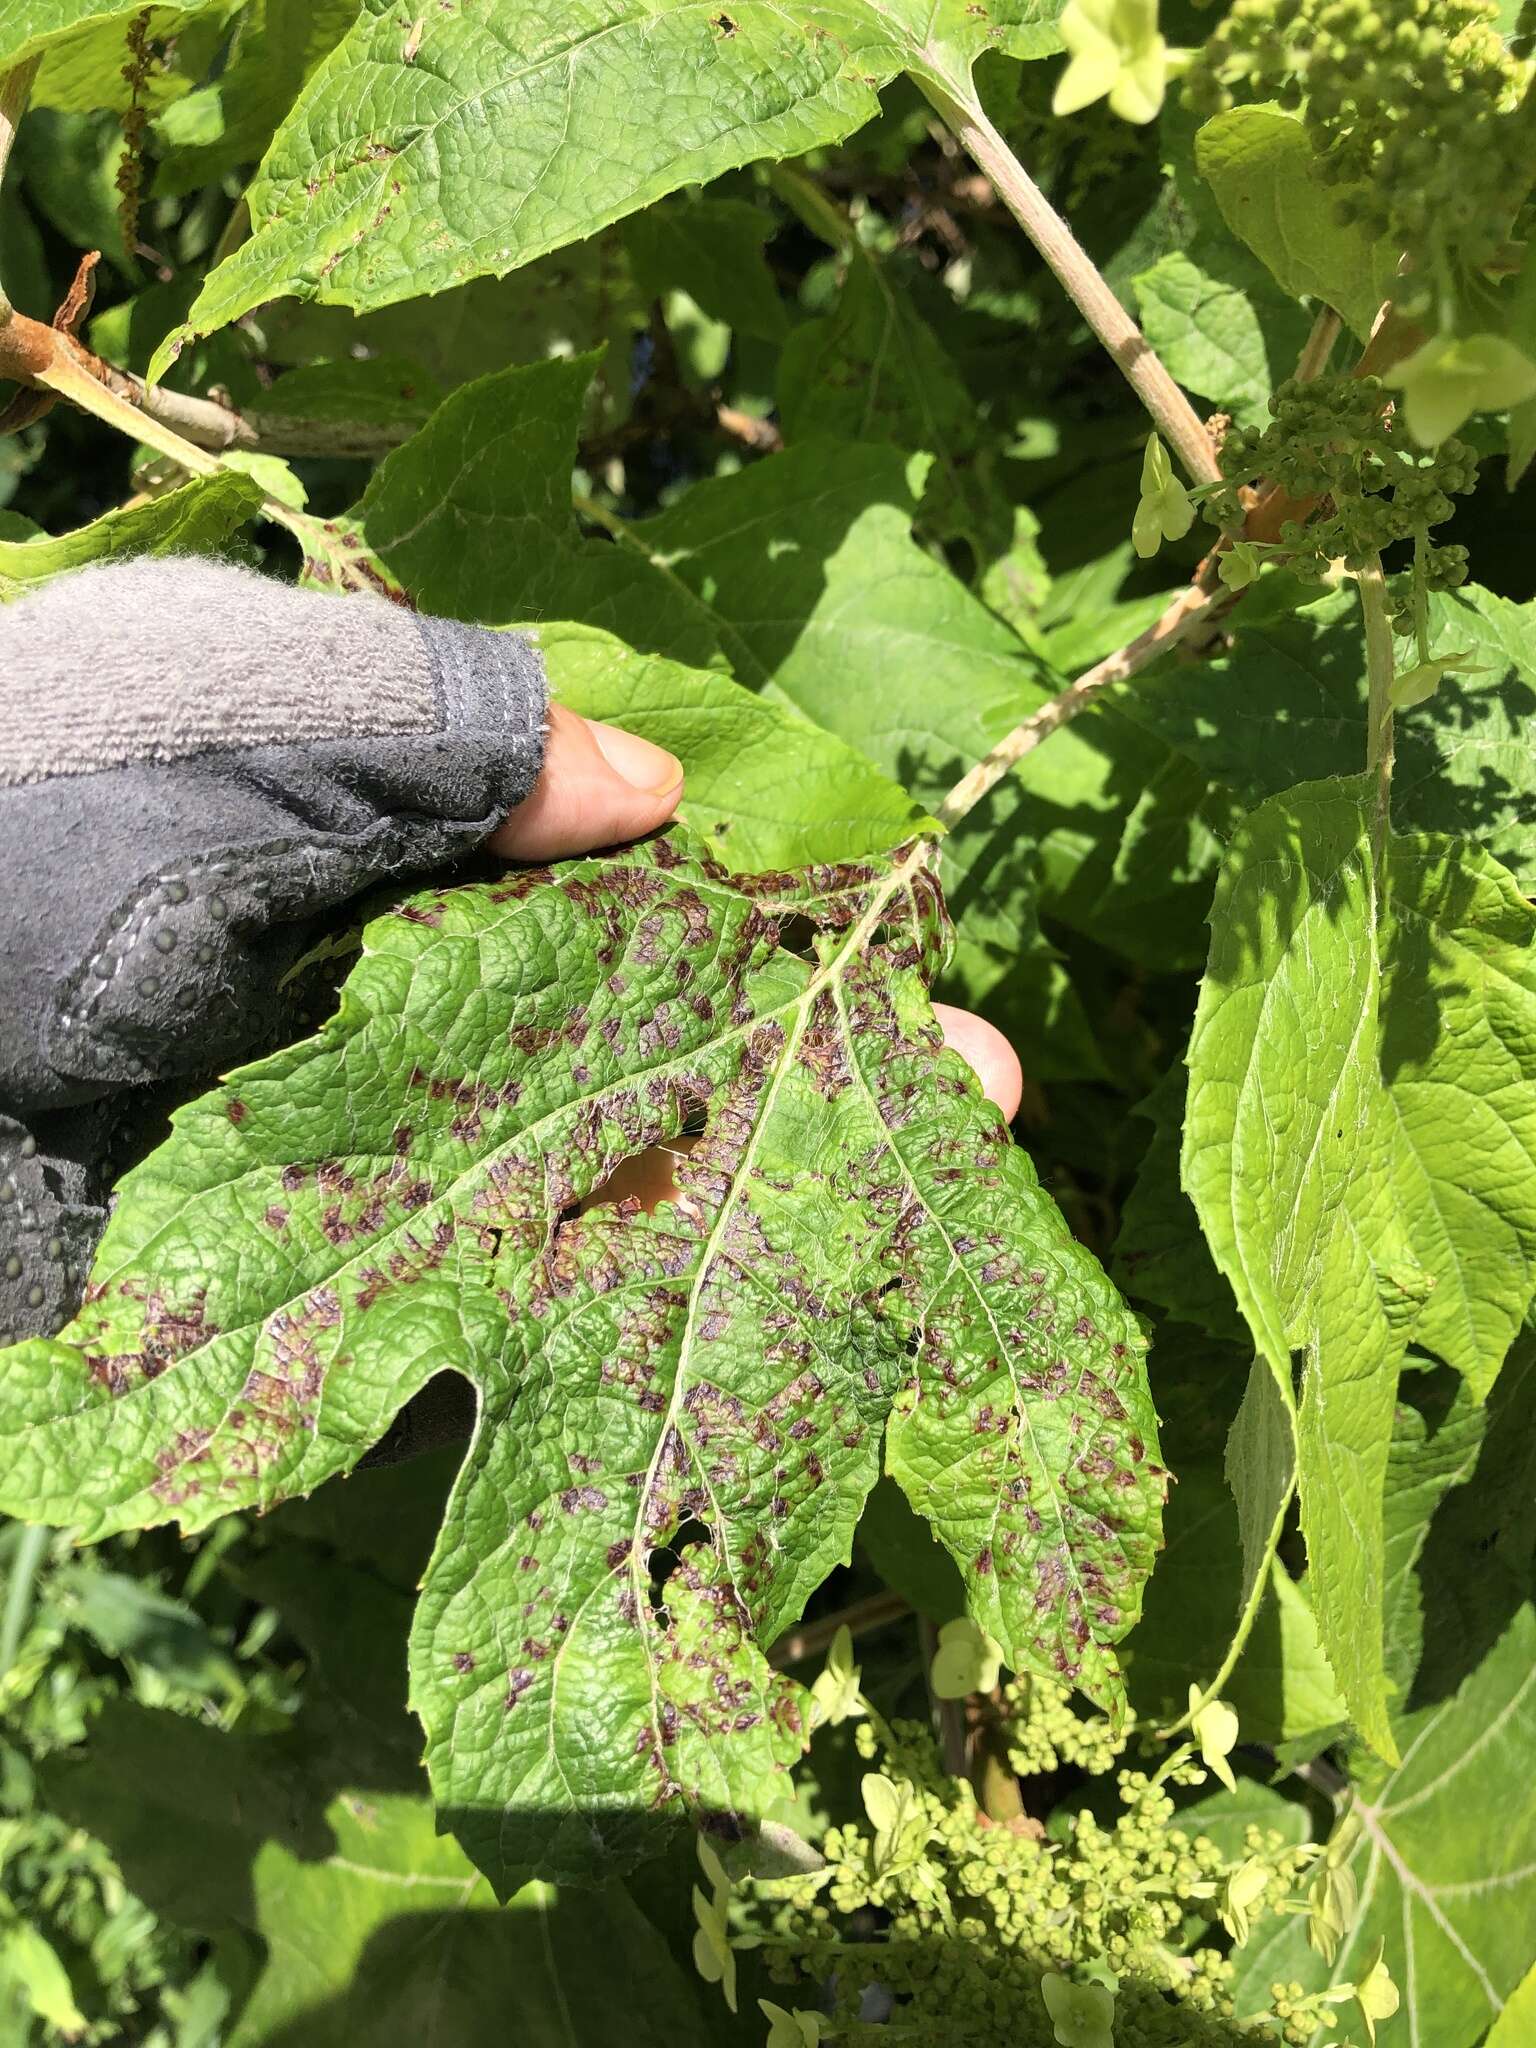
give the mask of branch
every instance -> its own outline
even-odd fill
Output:
[[[779,1639],[769,1651],[769,1662],[777,1670],[827,1651],[841,1626],[847,1625],[854,1636],[870,1629],[886,1625],[910,1613],[909,1603],[897,1592],[886,1590],[840,1610],[818,1621],[798,1627]]]
[[[1019,724],[955,785],[934,814],[939,822],[952,830],[1016,764],[1064,724],[1076,717],[1105,688],[1129,678],[1150,664],[1231,597],[1224,588],[1207,590],[1193,583],[1179,593],[1150,628],[1095,666]]]
[[[88,411],[101,411],[82,397],[81,379],[91,380],[119,405],[143,416],[137,429],[116,412],[101,415],[156,446],[151,424],[169,429],[185,443],[217,454],[236,449],[294,456],[376,456],[400,445],[415,429],[411,425],[312,420],[263,410],[243,413],[213,401],[147,385],[141,378],[105,362],[72,336],[15,312],[0,324],[0,376],[34,389],[48,388]]]
[[[1197,485],[1221,480],[1214,450],[1204,423],[1080,244],[979,106],[956,99],[934,81],[917,75],[915,82],[986,175],[1132,387],[1166,442],[1176,451],[1191,481]]]

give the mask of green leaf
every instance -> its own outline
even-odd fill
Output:
[[[1472,2048],[1504,2008],[1530,1966],[1530,1929],[1536,1914],[1536,1798],[1527,1764],[1536,1729],[1536,1616],[1524,1607],[1491,1654],[1455,1693],[1397,1723],[1400,1768],[1366,1767],[1354,1809],[1362,1824],[1349,1864],[1358,1885],[1360,1912],[1329,1967],[1308,1946],[1302,1921],[1286,1917],[1267,1923],[1237,1955],[1233,1994],[1239,2015],[1263,2010],[1271,1981],[1299,1981],[1309,1990],[1357,1981],[1378,1942],[1402,1997],[1402,2013],[1381,2039],[1417,2041],[1441,2048]]]
[[[695,2038],[701,2022],[693,1992],[622,1885],[568,1904],[543,1883],[528,1884],[504,1908],[453,1841],[436,1832],[430,1802],[359,1779],[326,1786],[310,1751],[296,1767],[293,1750],[270,1738],[243,1741],[180,1717],[117,1703],[97,1722],[85,1750],[49,1765],[49,1793],[62,1810],[110,1842],[135,1887],[163,1916],[217,1935],[233,1924],[261,1938],[266,1959],[227,2039],[231,2048],[328,2048],[345,2040],[550,2041],[625,2038],[656,2048]]]
[[[1251,295],[1234,284],[1206,274],[1182,251],[1173,251],[1135,278],[1135,290],[1144,332],[1173,377],[1188,389],[1219,404],[1242,424],[1268,424],[1268,395],[1286,371],[1271,368],[1268,340]]]
[[[90,2023],[77,2005],[70,1979],[58,1952],[38,1929],[22,1921],[14,1921],[0,1932],[0,1976],[17,1985],[34,2015],[66,2041],[82,2037]]]
[[[675,191],[762,157],[789,158],[849,134],[877,113],[879,87],[907,68],[969,97],[969,63],[989,45],[1025,54],[1055,47],[1052,0],[1001,0],[984,13],[958,0],[817,0],[793,17],[774,0],[742,0],[729,12],[707,0],[539,0],[509,20],[488,0],[425,14],[420,35],[391,0],[365,0],[354,26],[314,75],[277,135],[250,194],[253,235],[209,276],[181,338],[226,324],[268,299],[289,294],[367,309],[512,269],[593,233]],[[172,361],[179,339],[156,355],[156,376]]]
[[[1180,1184],[1179,1165],[1188,1081],[1182,1060],[1171,1067],[1135,1113],[1151,1120],[1154,1131],[1123,1209],[1111,1267],[1116,1281],[1132,1298],[1154,1303],[1175,1321],[1195,1324],[1209,1335],[1229,1343],[1246,1344],[1248,1336],[1229,1283],[1212,1258],[1193,1205]]]
[[[777,394],[785,438],[794,444],[818,436],[849,440],[887,441],[907,451],[933,456],[922,496],[925,525],[937,535],[968,537],[982,561],[1004,551],[1011,540],[1012,510],[989,477],[981,418],[952,358],[916,308],[895,267],[855,243],[847,252],[847,275],[832,314],[800,325],[782,352]]]
[[[637,653],[600,629],[559,624],[527,628],[540,647],[555,697],[583,715],[616,723],[664,747],[684,763],[687,779],[680,815],[721,858],[739,870],[752,871],[857,858],[880,852],[926,823],[921,808],[859,753],[786,706],[753,694],[717,672],[691,669],[658,656]]]
[[[773,212],[743,200],[697,198],[668,201],[631,216],[622,232],[638,287],[646,298],[659,298],[676,289],[684,291],[707,314],[738,332],[772,342],[781,340],[789,330],[789,317],[763,253],[776,229]]]
[[[139,15],[148,15],[148,37],[155,43],[173,42],[201,21],[215,23],[233,11],[230,0],[159,0],[147,9],[133,0],[0,0],[0,71],[7,71],[35,56],[43,60],[31,97],[41,107],[83,111],[99,107],[124,108],[130,104],[129,88],[121,76],[127,57],[127,32]],[[174,58],[152,70],[141,96],[148,102],[186,90],[187,81]],[[185,53],[198,62],[212,52],[195,38]]]
[[[348,29],[357,14],[357,0],[255,0],[241,12],[232,49],[218,77],[169,105],[154,124],[159,157],[153,185],[157,195],[177,196],[219,180],[228,170],[259,160],[305,81]]]
[[[0,602],[12,600],[67,570],[130,556],[213,552],[259,513],[263,490],[253,477],[227,470],[206,479],[198,478],[140,506],[108,512],[87,526],[58,537],[41,536],[19,541],[0,540]]]
[[[620,234],[606,233],[559,252],[501,279],[481,278],[430,298],[410,299],[358,316],[341,307],[287,300],[265,308],[251,318],[272,361],[309,367],[317,357],[343,363],[359,352],[418,363],[442,387],[455,387],[516,362],[587,355],[603,347],[588,402],[589,415],[610,425],[627,417],[630,403],[630,356],[633,337],[644,328],[646,314]]]
[[[918,1515],[899,1486],[889,1477],[880,1477],[868,1496],[856,1530],[857,1542],[883,1582],[902,1595],[916,1611],[937,1624],[947,1621],[965,1608],[965,1588],[952,1558],[935,1540],[927,1523]]]
[[[1271,1369],[1263,1359],[1256,1360],[1226,1446],[1225,1473],[1237,1506],[1243,1565],[1239,1610],[1244,1609],[1262,1574],[1266,1573],[1272,1552],[1271,1537],[1275,1522],[1290,1495],[1295,1475],[1295,1437],[1290,1407],[1278,1392]]]
[[[1229,227],[1265,264],[1282,288],[1296,297],[1313,297],[1334,308],[1358,339],[1365,341],[1383,302],[1393,293],[1399,249],[1362,226],[1340,222],[1340,208],[1351,199],[1353,187],[1324,179],[1316,153],[1300,119],[1267,108],[1245,105],[1219,115],[1201,127],[1196,139],[1196,166],[1210,185]]]
[[[880,862],[733,879],[680,827],[635,850],[419,897],[369,925],[338,1014],[316,1037],[244,1070],[176,1117],[170,1141],[124,1180],[80,1316],[58,1340],[15,1347],[0,1382],[1,1500],[96,1534],[173,1519],[195,1529],[237,1506],[269,1506],[354,1465],[415,1391],[444,1369],[474,1380],[479,1419],[417,1607],[410,1668],[439,1806],[502,1892],[529,1873],[592,1877],[634,1861],[682,1814],[761,1817],[805,1737],[805,1697],[762,1656],[848,1547],[890,1417],[887,1463],[962,1568],[973,1612],[1015,1665],[1068,1675],[1110,1706],[1121,1691],[1111,1646],[1133,1622],[1156,1543],[1163,1484],[1136,1323],[1062,1221],[963,1062],[943,1049],[925,993],[943,932],[927,841]],[[678,1196],[649,1217],[627,1202],[575,1213],[623,1160],[703,1116],[706,1131],[678,1170]],[[814,929],[810,956],[783,943],[794,919]]]
[[[1271,576],[1235,616],[1238,640],[1233,651],[1196,664],[1164,664],[1114,695],[1118,710],[1162,737],[1251,805],[1300,781],[1354,772],[1366,757],[1365,663],[1357,600],[1350,590],[1315,597],[1284,576]],[[1536,604],[1519,604],[1470,586],[1431,600],[1431,649],[1437,656],[1466,651],[1488,671],[1447,676],[1427,705],[1397,723],[1392,812],[1399,826],[1461,834],[1478,840],[1519,879],[1527,893],[1536,893],[1536,756],[1527,740],[1536,706]],[[1232,716],[1233,690],[1266,707],[1265,719]]]
[[[1293,1349],[1305,1356],[1298,1433],[1300,1487],[1312,1592],[1325,1648],[1361,1731],[1391,1757],[1385,1710],[1383,1493],[1398,1368],[1410,1333],[1485,1391],[1497,1374],[1536,1284],[1536,917],[1508,875],[1481,851],[1431,836],[1390,839],[1379,885],[1369,844],[1373,792],[1364,778],[1303,787],[1260,808],[1236,839],[1217,890],[1210,959],[1191,1045],[1182,1174],[1210,1244],[1288,1401]]]
[[[186,1693],[239,1695],[244,1684],[230,1655],[216,1644],[194,1609],[135,1578],[86,1565],[66,1566],[54,1575],[53,1587],[63,1598],[64,1611],[72,1624],[86,1632],[108,1656],[122,1658],[155,1673],[160,1679]]]
[[[1536,1962],[1531,1968],[1506,2004],[1485,2042],[1484,2048],[1516,2048],[1536,2037]]]
[[[380,427],[412,429],[423,425],[443,396],[434,379],[410,360],[375,356],[365,359],[315,363],[290,370],[275,379],[262,398],[262,411],[277,415],[317,421],[353,422]]]

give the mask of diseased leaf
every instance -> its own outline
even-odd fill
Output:
[[[8,601],[70,569],[130,556],[213,552],[259,513],[263,494],[260,484],[251,476],[229,471],[192,481],[134,508],[109,511],[87,526],[61,536],[0,541],[0,602]]]
[[[179,195],[220,178],[231,169],[260,159],[301,86],[351,24],[357,13],[356,0],[254,0],[240,14],[232,50],[218,76],[175,102],[161,114],[155,129],[159,158],[153,178],[157,195]]]
[[[1210,1245],[1288,1402],[1294,1350],[1304,1354],[1298,1433],[1300,1490],[1312,1589],[1325,1648],[1362,1733],[1392,1757],[1385,1707],[1383,1490],[1398,1370],[1408,1338],[1440,1354],[1482,1392],[1492,1385],[1536,1286],[1536,916],[1505,872],[1479,850],[1432,836],[1389,838],[1379,879],[1370,846],[1372,790],[1361,777],[1302,787],[1261,807],[1235,841],[1216,894],[1211,955],[1191,1044],[1182,1174]]]
[[[421,434],[382,463],[348,521],[427,610],[495,623],[564,617],[617,632],[632,647],[698,668],[724,667],[747,689],[792,706],[866,756],[921,801],[936,804],[965,768],[1050,694],[1059,681],[911,535],[924,464],[881,446],[811,442],[733,475],[695,484],[675,506],[642,523],[611,522],[614,539],[582,540],[570,511],[570,475],[591,357],[503,370],[452,395]],[[1037,923],[1034,852],[1016,781],[1009,779],[944,842],[944,876],[960,930],[949,984],[958,998],[982,1005],[1030,1046],[1035,1077],[1102,1071],[1090,1024]],[[1079,736],[1057,738],[1069,763]]]
[[[1536,1912],[1536,1799],[1527,1762],[1536,1736],[1536,1616],[1524,1606],[1485,1662],[1452,1694],[1396,1723],[1401,1767],[1365,1766],[1354,1810],[1363,1825],[1350,1864],[1359,1892],[1359,1912],[1329,1968],[1307,1944],[1304,1920],[1288,1917],[1267,1921],[1234,1956],[1238,1974],[1232,1989],[1239,2015],[1262,2009],[1271,1981],[1298,1981],[1309,1990],[1355,1981],[1379,1942],[1403,2001],[1399,2018],[1380,2033],[1384,2048],[1396,2038],[1447,2048],[1471,2048],[1500,2013],[1530,1965],[1530,1929]]]
[[[411,1678],[439,1806],[501,1892],[531,1873],[588,1878],[633,1862],[684,1812],[740,1832],[778,1797],[807,1727],[801,1690],[769,1670],[762,1653],[847,1550],[886,1432],[890,1467],[962,1569],[974,1614],[1016,1666],[1063,1674],[1112,1707],[1121,1693],[1112,1645],[1133,1623],[1157,1539],[1163,1480],[1135,1321],[1065,1226],[963,1062],[943,1049],[924,989],[942,954],[943,916],[926,840],[877,862],[732,878],[679,827],[638,849],[418,897],[370,925],[336,1017],[314,1038],[254,1065],[176,1116],[171,1140],[125,1180],[79,1316],[58,1339],[15,1347],[0,1378],[1,1503],[96,1534],[170,1519],[196,1529],[235,1506],[268,1506],[353,1466],[415,1391],[446,1369],[476,1382],[479,1420],[416,1611]],[[678,1195],[649,1216],[600,1196],[620,1160],[678,1136],[698,1117],[705,1131],[677,1169]],[[799,918],[816,933],[809,956],[783,943]]]
[[[1288,579],[1275,577],[1234,615],[1238,640],[1233,652],[1196,664],[1164,664],[1115,696],[1124,715],[1148,726],[1252,805],[1298,781],[1353,771],[1365,757],[1366,717],[1365,665],[1358,604],[1351,590],[1315,597]],[[1516,604],[1473,585],[1431,599],[1431,653],[1466,652],[1485,672],[1447,675],[1429,701],[1397,719],[1392,811],[1399,826],[1458,833],[1477,839],[1532,892],[1536,892],[1536,758],[1527,741],[1536,705],[1536,606]],[[1267,708],[1264,720],[1232,715],[1234,691]]]
[[[251,192],[252,238],[210,274],[183,334],[208,333],[271,298],[292,294],[367,309],[509,270],[585,237],[668,194],[764,156],[792,157],[853,132],[878,111],[878,88],[907,68],[969,95],[969,64],[987,47],[1040,55],[1056,47],[1054,0],[999,0],[983,11],[957,0],[820,0],[791,15],[775,0],[743,0],[730,11],[705,0],[540,0],[509,17],[493,0],[472,0],[424,17],[419,35],[391,0],[364,0],[356,24],[312,78],[279,131]],[[174,341],[156,357],[156,375],[174,358]]]

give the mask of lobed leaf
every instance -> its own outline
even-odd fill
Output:
[[[1330,1967],[1308,1946],[1303,1919],[1281,1917],[1260,1929],[1234,1957],[1238,1972],[1232,1990],[1239,2013],[1258,2009],[1273,1980],[1298,1981],[1308,1990],[1355,1981],[1380,1941],[1403,2003],[1398,2029],[1404,2039],[1446,2048],[1472,2048],[1505,2007],[1529,1966],[1531,1916],[1536,1912],[1536,1801],[1527,1764],[1536,1728],[1536,1618],[1528,1605],[1519,1611],[1492,1652],[1458,1690],[1398,1722],[1400,1767],[1366,1769],[1353,1810],[1362,1825],[1350,1861],[1360,1908]]]
[[[1392,1757],[1385,1706],[1383,1496],[1398,1370],[1409,1338],[1441,1355],[1482,1394],[1495,1380],[1536,1287],[1536,914],[1498,864],[1478,849],[1430,835],[1389,838],[1379,874],[1369,838],[1373,791],[1362,777],[1306,786],[1259,808],[1233,843],[1213,908],[1211,954],[1191,1042],[1182,1174],[1211,1248],[1288,1403],[1292,1398],[1292,1351],[1303,1354],[1297,1462],[1313,1592],[1325,1647],[1361,1732]]]
[[[412,1684],[439,1806],[500,1890],[530,1873],[589,1878],[643,1854],[662,1819],[688,1812],[731,1834],[764,1812],[806,1736],[804,1696],[762,1656],[848,1547],[890,1420],[889,1465],[961,1568],[975,1614],[1014,1663],[1066,1676],[1110,1706],[1121,1697],[1112,1644],[1133,1624],[1157,1539],[1163,1484],[1136,1323],[1063,1222],[961,1061],[944,1051],[925,994],[946,929],[926,840],[877,861],[733,878],[680,828],[634,850],[414,898],[370,926],[337,1015],[315,1038],[245,1069],[175,1119],[172,1138],[125,1181],[79,1316],[58,1340],[15,1347],[0,1389],[4,1507],[99,1534],[175,1518],[196,1529],[232,1508],[269,1506],[355,1464],[414,1392],[445,1369],[475,1381],[479,1421],[424,1585],[412,1641]],[[619,1162],[703,1124],[655,1214],[601,1197]],[[784,943],[801,919],[813,934],[808,954]]]

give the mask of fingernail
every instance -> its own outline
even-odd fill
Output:
[[[675,788],[683,776],[682,764],[673,754],[630,732],[593,719],[590,728],[604,758],[620,777],[633,788],[648,794],[660,795]]]

